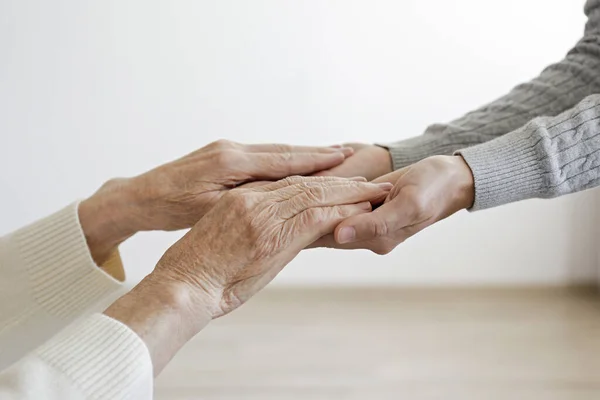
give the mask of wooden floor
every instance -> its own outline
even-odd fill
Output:
[[[249,399],[253,400],[340,399],[354,400],[389,399],[446,399],[577,400],[600,399],[600,295],[594,291],[557,289],[481,290],[452,290],[361,289],[357,290],[281,290],[264,292],[234,314],[216,321],[185,347],[156,382],[156,400],[212,400]]]

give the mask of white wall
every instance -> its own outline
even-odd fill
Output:
[[[222,137],[244,142],[277,142],[328,144],[350,141],[388,141],[420,134],[429,123],[449,120],[507,91],[515,84],[535,76],[545,65],[561,58],[578,39],[584,26],[583,0],[453,0],[358,1],[354,0],[155,1],[141,0],[88,1],[76,0],[0,0],[0,175],[2,191],[0,228],[3,233],[52,211],[73,200],[87,195],[109,177],[133,175]],[[310,251],[300,255],[277,281],[282,284],[444,284],[561,283],[593,279],[595,274],[594,199],[587,193],[553,201],[533,201],[475,214],[461,214],[421,233],[385,258],[363,252]],[[138,236],[122,249],[135,278],[147,273],[165,248],[180,235],[155,233]]]

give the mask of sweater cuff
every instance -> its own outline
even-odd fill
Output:
[[[94,262],[88,248],[78,217],[78,203],[74,203],[60,211],[15,232],[13,238],[16,251],[14,256],[19,258],[16,265],[22,265],[29,281],[33,298],[38,305],[49,314],[59,318],[70,319],[78,316],[95,304],[113,294],[121,288],[121,283],[100,269]],[[118,253],[107,262],[106,270],[117,271],[124,271]]]
[[[451,155],[457,148],[456,144],[449,140],[450,138],[431,133],[426,133],[422,135],[391,143],[376,144],[389,150],[393,164],[393,169],[397,170],[413,164],[428,157],[436,155]]]
[[[79,324],[66,331],[38,349],[36,354],[58,372],[69,379],[88,399],[151,399],[152,395],[153,366],[147,347],[138,335],[123,324],[103,314],[93,314]]]
[[[454,154],[462,156],[471,169],[474,177],[475,189],[475,199],[472,211],[485,209],[533,197],[543,197],[544,189],[543,172],[536,149],[536,140],[530,135],[524,135],[522,131],[515,131],[491,141],[458,151]]]

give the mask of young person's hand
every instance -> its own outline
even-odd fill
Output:
[[[342,145],[354,149],[354,155],[348,158],[342,163],[330,169],[318,172],[314,175],[323,176],[330,176],[347,177],[362,176],[369,180],[373,180],[379,177],[387,174],[393,171],[392,161],[391,156],[388,150],[382,147],[375,145],[355,143],[349,143]]]
[[[183,157],[135,177],[108,181],[93,195],[79,205],[79,217],[93,256],[97,263],[103,262],[122,241],[139,231],[161,230],[170,231],[191,227],[216,204],[219,199],[231,189],[248,182],[260,180],[276,180],[292,175],[306,175],[337,166],[353,153],[353,148],[306,147],[272,144],[247,145],[220,140]]]
[[[378,254],[387,254],[399,244],[418,232],[458,211],[472,206],[474,199],[474,180],[470,169],[461,156],[432,156],[412,165],[376,179],[374,182],[389,182],[395,185],[382,205],[371,213],[351,217],[345,220],[336,227],[334,234],[323,237],[314,243],[311,247],[328,247],[344,249],[369,249]]]

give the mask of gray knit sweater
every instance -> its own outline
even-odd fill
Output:
[[[422,136],[386,145],[390,150],[395,170],[432,155],[457,153],[463,156],[473,172],[475,180],[475,197],[474,210],[492,207],[529,198],[550,198],[594,187],[600,185],[600,94],[600,54],[600,0],[588,0],[584,8],[588,19],[583,37],[562,61],[547,68],[534,80],[517,86],[508,94],[450,123],[431,125]]]

